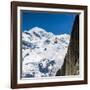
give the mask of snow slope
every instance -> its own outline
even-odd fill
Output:
[[[22,32],[22,78],[41,77],[48,77],[55,76],[57,71],[62,67],[64,60],[64,58],[67,52],[68,44],[69,46],[70,35],[66,34],[58,35],[54,35],[54,34],[50,32],[46,32],[44,29],[37,27],[32,28],[31,30]]]

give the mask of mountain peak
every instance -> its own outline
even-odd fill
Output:
[[[46,31],[42,28],[36,26],[36,27],[31,28],[29,31],[30,32],[37,32],[44,31],[44,32]]]
[[[36,26],[31,29],[42,29],[40,27]]]
[[[22,66],[23,64],[22,73],[22,77],[26,78],[35,77],[42,77],[55,76],[57,71],[61,68],[64,62],[65,55],[66,55],[69,43],[69,39],[70,35],[66,34],[56,35],[51,32],[49,32],[43,29],[43,28],[38,27],[34,27],[28,31],[24,31],[22,34],[22,55],[23,61]]]

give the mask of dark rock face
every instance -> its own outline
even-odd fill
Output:
[[[79,73],[79,15],[77,15],[74,22],[73,29],[71,33],[71,36],[69,45],[67,53],[65,57],[64,63],[60,71],[59,69],[56,75],[57,76],[62,76],[66,75],[64,76],[69,75],[78,75]]]

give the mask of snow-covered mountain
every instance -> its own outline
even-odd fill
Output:
[[[55,76],[57,71],[62,67],[64,60],[65,56],[67,52],[68,44],[69,46],[70,35],[66,34],[58,35],[54,35],[53,33],[45,31],[44,29],[37,27],[35,27],[33,28],[28,31],[26,31],[22,32],[22,78],[39,77],[44,77]]]

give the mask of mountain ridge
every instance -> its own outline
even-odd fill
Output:
[[[57,70],[61,68],[63,64],[65,55],[67,53],[67,49],[69,44],[70,36],[69,34],[56,35],[43,29],[38,27],[35,27],[27,31],[22,32],[22,61],[23,59],[22,66],[22,77],[26,78],[31,77],[40,77],[55,76],[55,75],[57,71]]]

